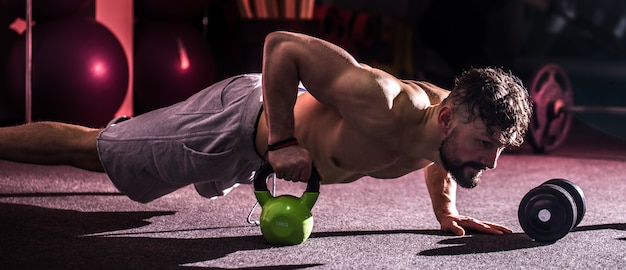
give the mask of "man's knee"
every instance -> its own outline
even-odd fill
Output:
[[[100,172],[104,172],[104,169],[101,163],[98,152],[97,143],[97,138],[101,131],[101,129],[93,129],[86,132],[85,135],[80,137],[78,144],[78,149],[75,153],[74,159],[74,166],[84,169],[92,171]]]

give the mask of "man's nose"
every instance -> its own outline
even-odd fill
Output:
[[[482,162],[486,165],[488,169],[495,169],[497,166],[497,161],[502,151],[502,149],[498,149],[495,151],[491,151],[487,154]]]

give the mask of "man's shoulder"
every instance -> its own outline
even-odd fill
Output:
[[[429,82],[423,81],[412,81],[416,84],[424,91],[429,98],[431,104],[435,105],[440,103],[449,95],[450,91],[440,87],[436,85]]]

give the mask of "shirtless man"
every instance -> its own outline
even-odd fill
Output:
[[[262,75],[254,74],[241,75],[218,82],[181,103],[141,115],[104,129],[95,129],[54,122],[39,122],[13,127],[0,128],[0,159],[40,164],[67,164],[85,169],[105,172],[119,190],[134,200],[145,203],[192,183],[200,195],[208,197],[223,195],[236,183],[250,183],[250,173],[262,163],[265,156],[276,172],[277,177],[293,181],[308,181],[314,163],[321,176],[323,184],[352,182],[365,176],[377,178],[395,178],[423,168],[434,211],[443,231],[464,235],[466,229],[493,234],[511,233],[507,227],[458,214],[455,202],[457,184],[468,188],[475,187],[482,171],[495,168],[499,156],[505,147],[521,145],[531,112],[526,90],[518,78],[499,69],[471,69],[458,78],[454,90],[450,92],[426,82],[401,80],[381,70],[359,63],[343,49],[320,39],[296,33],[274,32],[266,36]],[[299,83],[306,88],[305,94],[297,95]]]

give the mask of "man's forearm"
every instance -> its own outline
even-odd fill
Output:
[[[264,108],[266,115],[268,127],[268,143],[274,143],[289,138],[294,137],[294,122],[293,109],[295,104],[299,79],[298,69],[294,56],[295,54],[291,52],[293,45],[286,44],[293,44],[289,35],[278,32],[271,34],[265,39],[263,61],[263,96]]]
[[[438,165],[433,164],[424,169],[426,183],[428,191],[429,192],[433,208],[436,217],[439,221],[443,217],[453,215],[459,215],[456,206],[456,183],[449,177],[448,172]]]

